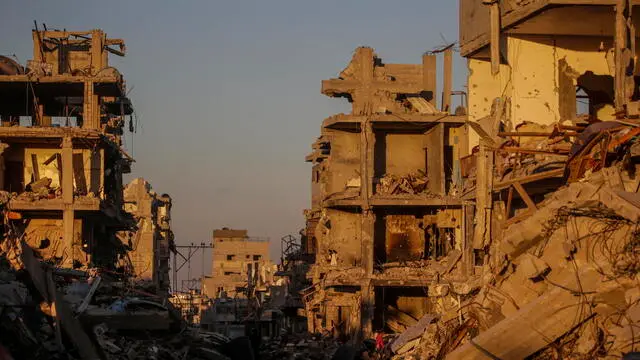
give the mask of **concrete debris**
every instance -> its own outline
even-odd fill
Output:
[[[392,351],[397,354],[401,354],[407,351],[402,351],[400,350],[405,349],[410,342],[417,342],[410,346],[412,348],[419,343],[419,339],[416,339],[422,336],[426,329],[436,318],[434,315],[427,314],[415,324],[409,327],[405,330],[396,338],[391,342],[390,347]]]
[[[329,360],[337,357],[342,358],[338,351],[339,345],[332,337],[324,337],[318,334],[314,335],[312,334],[303,333],[299,334],[287,334],[273,339],[262,347],[260,353],[260,358],[264,360],[292,360],[296,359],[323,360]],[[344,359],[352,359],[353,355]]]
[[[29,255],[25,255],[25,268],[13,268],[4,259],[0,259],[0,307],[3,311],[0,320],[0,330],[3,334],[3,351],[23,359],[150,359],[246,359],[231,356],[224,347],[230,340],[222,335],[185,327],[174,311],[152,300],[128,297],[123,289],[117,286],[94,286],[101,282],[95,279],[87,295],[94,299],[85,311],[75,315],[67,309],[85,303],[86,299],[78,298],[75,304],[69,302],[80,287],[73,284],[84,284],[89,287],[86,279],[71,278],[52,274],[51,268]],[[157,326],[161,317],[166,317],[169,326]],[[104,281],[114,281],[107,275],[95,278]],[[42,276],[50,279],[48,284],[37,279]],[[29,272],[30,280],[17,280],[24,279],[24,271]],[[29,290],[35,287],[43,292],[35,293]],[[43,314],[38,315],[39,309],[46,309]],[[60,334],[58,326],[62,327],[64,333]],[[122,314],[123,320],[118,319],[117,314]],[[31,249],[25,249],[23,253],[27,254]],[[108,312],[108,316],[96,310]]]
[[[415,174],[411,174],[401,177],[390,175],[386,175],[381,178],[376,188],[376,193],[382,195],[391,195],[406,194],[413,195],[427,193],[428,176],[421,171],[419,171]]]

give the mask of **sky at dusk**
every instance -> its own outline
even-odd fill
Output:
[[[458,2],[454,0],[361,1],[333,0],[311,1],[300,0],[158,1],[65,1],[3,0],[0,12],[0,55],[15,55],[23,64],[32,57],[31,31],[34,19],[50,28],[78,31],[101,27],[109,37],[126,39],[127,57],[111,56],[110,62],[124,74],[139,121],[138,132],[125,138],[125,148],[137,159],[128,178],[145,177],[157,193],[169,193],[173,199],[172,224],[178,244],[209,242],[214,227],[248,228],[250,235],[271,237],[272,258],[280,258],[280,237],[297,233],[304,225],[303,211],[310,203],[310,165],[303,160],[320,131],[321,120],[335,113],[351,111],[347,100],[327,98],[320,93],[321,80],[336,76],[348,63],[356,46],[372,46],[385,63],[420,63],[423,52],[458,40]],[[454,90],[464,90],[466,63],[456,55],[454,66]],[[191,276],[200,276],[202,260],[196,255]],[[208,255],[205,259],[205,273],[210,268]],[[179,278],[186,279],[186,270]]]

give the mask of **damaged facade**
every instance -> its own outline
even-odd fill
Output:
[[[279,332],[278,316],[280,312],[276,308],[271,306],[271,291],[277,280],[274,276],[278,267],[270,260],[269,251],[270,238],[262,237],[250,237],[247,230],[242,230],[223,228],[213,230],[213,237],[212,274],[202,279],[201,292],[208,301],[204,305],[201,313],[200,326],[233,338],[249,334],[250,330],[256,331],[263,337],[269,338]]]
[[[633,1],[481,1],[460,0],[460,52],[469,62],[467,109],[450,112],[450,69],[445,55],[443,101],[438,112],[428,94],[435,93],[435,70],[430,70],[430,55],[425,55],[422,66],[385,64],[368,48],[358,48],[351,63],[337,78],[323,82],[323,94],[348,98],[353,104],[352,114],[327,118],[307,160],[312,163],[312,208],[307,211],[307,232],[317,256],[310,276],[314,284],[303,292],[310,332],[355,336],[383,332],[388,357],[426,359],[478,359],[619,358],[638,349],[640,317],[638,287],[638,222],[640,216],[638,142],[640,132],[636,42],[637,10]]]
[[[453,271],[464,247],[464,208],[459,196],[462,189],[460,156],[467,153],[465,116],[451,114],[451,69],[452,47],[442,50],[446,70],[440,111],[436,107],[436,65],[438,54],[424,54],[422,64],[384,64],[370,48],[362,47],[356,50],[350,63],[340,74],[339,78],[322,81],[322,91],[326,96],[347,98],[352,104],[352,113],[332,116],[323,122],[321,137],[314,144],[314,151],[306,159],[313,163],[312,186],[312,209],[307,211],[307,235],[315,252],[315,263],[311,271],[313,285],[304,293],[309,332],[331,331],[337,336],[353,336],[361,331],[366,334],[385,329],[400,331],[408,326],[406,319],[418,319],[430,312],[435,303],[430,303],[428,286],[440,275],[460,276],[460,268]]]
[[[159,195],[153,191],[151,185],[142,178],[135,178],[124,189],[125,212],[133,215],[137,223],[137,231],[127,231],[119,234],[121,240],[131,248],[129,255],[136,280],[147,285],[151,285],[156,293],[168,293],[170,288],[169,269],[170,251],[175,251],[174,236],[170,226],[172,201],[170,196],[166,194]]]
[[[223,297],[246,297],[247,288],[252,287],[254,291],[263,292],[267,291],[269,285],[273,280],[274,266],[269,257],[269,238],[249,237],[247,230],[237,230],[224,228],[213,230],[213,239],[212,275],[203,279],[202,290],[203,294],[212,299]]]

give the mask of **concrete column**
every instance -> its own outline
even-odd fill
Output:
[[[437,76],[437,59],[436,55],[432,54],[424,54],[423,57],[423,86],[426,91],[430,91],[433,95],[429,101],[435,108],[437,105],[437,82],[436,84]]]
[[[83,123],[82,128],[93,129],[99,128],[99,119],[100,113],[98,105],[98,96],[94,92],[94,85],[93,81],[84,81],[84,91],[83,114]]]
[[[362,259],[361,263],[368,277],[373,273],[373,250],[374,232],[375,216],[369,203],[369,199],[373,194],[372,190],[373,184],[374,150],[375,140],[372,123],[366,120],[361,123],[362,130],[361,133],[362,138],[361,145],[361,192],[362,204],[361,227],[361,253]]]
[[[374,261],[374,236],[376,216],[371,209],[365,210],[363,208],[363,212],[361,216],[361,235],[362,267],[364,268],[366,276],[369,277],[373,275]]]
[[[361,286],[361,331],[362,339],[366,339],[372,337],[372,323],[374,315],[375,303],[375,291],[370,279],[366,279]]]
[[[63,203],[63,227],[65,252],[64,265],[67,266],[71,266],[73,262],[74,225],[73,192],[73,148],[72,139],[69,137],[64,137],[62,143],[62,179],[61,183]]]
[[[473,243],[474,249],[483,249],[489,242],[491,238],[491,225],[492,195],[493,173],[494,155],[493,151],[489,150],[489,146],[481,139],[477,160],[476,200],[476,224]]]
[[[306,318],[307,324],[307,328],[308,332],[312,333],[316,333],[315,320],[315,313],[310,309],[312,308],[305,306]]]

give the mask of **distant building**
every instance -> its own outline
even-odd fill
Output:
[[[212,273],[210,277],[204,277],[202,285],[202,293],[213,299],[223,297],[246,297],[246,290],[251,284],[251,289],[258,292],[267,291],[269,285],[272,281],[274,270],[274,265],[269,258],[269,238],[257,238],[248,236],[247,230],[237,230],[224,228],[213,231],[213,250]]]

